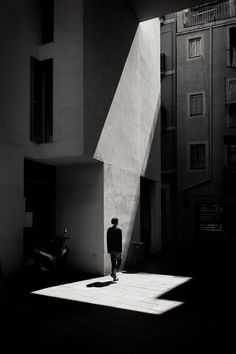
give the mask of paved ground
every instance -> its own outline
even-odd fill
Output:
[[[183,304],[181,301],[166,300],[162,298],[165,293],[177,287],[191,279],[190,277],[179,276],[160,274],[151,274],[144,272],[132,273],[122,272],[118,274],[119,281],[115,282],[108,276],[85,280],[46,288],[32,292],[35,294],[70,300],[122,309],[158,315],[163,313]]]
[[[134,270],[121,273],[117,283],[112,282],[110,277],[72,279],[55,284],[48,282],[37,287],[37,280],[33,288],[9,286],[5,287],[2,299],[1,323],[3,327],[1,333],[2,337],[1,344],[5,342],[7,346],[1,353],[9,353],[16,345],[18,351],[25,353],[125,353],[147,354],[158,353],[192,353],[196,354],[204,352],[211,353],[219,352],[232,353],[231,345],[234,339],[235,305],[236,293],[234,289],[235,276],[234,255],[231,251],[225,255],[208,258],[196,257],[192,263],[188,259],[168,257],[149,262],[140,270]]]

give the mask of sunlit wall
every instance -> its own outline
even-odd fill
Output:
[[[128,56],[116,91],[103,128],[94,156],[97,159],[104,162],[104,221],[105,229],[110,226],[110,221],[113,216],[117,216],[120,220],[120,225],[123,230],[124,259],[126,258],[132,234],[133,229],[139,232],[138,227],[133,224],[137,218],[140,187],[140,176],[145,174],[154,133],[156,128],[160,102],[160,69],[159,65],[160,49],[160,34],[159,19],[144,22],[139,25]],[[109,268],[109,260],[106,256],[105,269]]]

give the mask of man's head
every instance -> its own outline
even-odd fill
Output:
[[[111,219],[111,223],[115,226],[118,225],[118,218],[114,217]]]

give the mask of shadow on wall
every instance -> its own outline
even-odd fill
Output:
[[[120,80],[138,25],[138,21],[127,2],[122,0],[106,0],[100,1],[86,0],[84,3],[84,105],[85,139],[85,151],[89,154],[93,153],[98,141]]]
[[[139,241],[139,211],[140,189],[140,177],[144,176],[155,181],[161,180],[158,176],[158,169],[160,158],[158,144],[160,144],[158,119],[160,108],[160,70],[159,66],[160,46],[159,40],[160,24],[158,20],[153,20],[139,25],[131,47],[118,85],[97,145],[94,158],[104,163],[104,226],[115,214],[119,217],[123,231],[123,242],[124,246],[123,261],[125,265],[127,260],[133,257],[127,254],[132,240]]]

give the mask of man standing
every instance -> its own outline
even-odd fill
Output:
[[[111,261],[112,270],[111,275],[114,281],[117,281],[118,279],[116,275],[117,271],[119,271],[121,264],[122,260],[121,256],[122,250],[122,230],[117,226],[118,224],[118,218],[112,218],[111,222],[113,226],[107,229],[107,250],[110,255]]]

